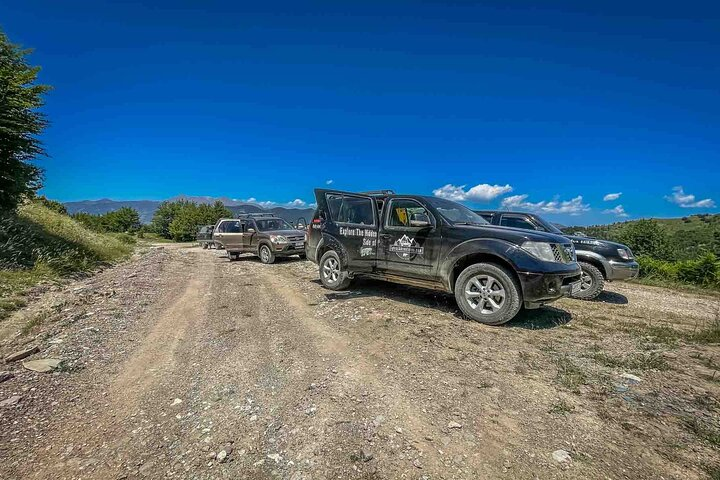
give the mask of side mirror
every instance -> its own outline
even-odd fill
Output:
[[[253,228],[249,228],[245,231],[248,233],[255,233],[255,229]]]
[[[428,227],[432,226],[430,219],[428,215],[423,213],[419,213],[417,214],[413,214],[410,220],[410,226],[418,228]]]

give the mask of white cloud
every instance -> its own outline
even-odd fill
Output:
[[[551,201],[542,201],[535,203],[525,201],[529,195],[516,195],[508,197],[502,200],[501,207],[509,209],[519,209],[543,213],[563,213],[573,215],[578,215],[583,212],[590,210],[589,204],[583,203],[583,197],[579,196],[567,201],[561,201],[557,198]]]
[[[694,195],[685,193],[682,186],[675,186],[672,195],[664,197],[669,201],[683,208],[714,208],[716,205],[714,201],[709,198],[696,201]]]
[[[603,198],[604,201],[613,201],[618,199],[622,194],[622,192],[618,192],[620,193],[610,193],[606,194]]]
[[[630,216],[625,212],[623,205],[618,205],[612,209],[607,209],[603,211],[603,213],[608,214],[612,214],[619,217],[626,217]]]
[[[264,208],[283,207],[288,208],[313,208],[317,205],[314,202],[309,204],[303,200],[299,199],[296,199],[292,201],[283,203],[272,201],[258,201],[254,196],[249,198],[240,200],[240,202],[254,204],[260,206]]]
[[[330,179],[329,179],[325,181],[326,185],[330,185],[334,183],[334,180]]]
[[[457,186],[448,184],[440,188],[433,190],[433,194],[437,197],[455,201],[472,201],[487,202],[501,195],[512,191],[514,189],[508,184],[503,186],[499,185],[479,184],[465,191],[465,185]]]

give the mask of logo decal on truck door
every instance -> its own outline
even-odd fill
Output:
[[[423,247],[418,245],[414,238],[411,238],[406,235],[404,235],[391,245],[389,247],[389,251],[397,254],[401,259],[411,259],[419,255],[422,256],[424,251]]]

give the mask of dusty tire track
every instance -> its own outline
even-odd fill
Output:
[[[32,333],[49,353],[60,348],[48,340],[63,337],[61,353],[84,367],[44,376],[16,370],[17,378],[0,385],[0,400],[18,390],[24,395],[18,407],[0,412],[0,478],[389,478],[703,478],[713,450],[683,429],[683,418],[674,412],[687,410],[693,398],[672,386],[678,384],[712,398],[719,390],[711,384],[678,371],[640,370],[644,382],[623,396],[607,391],[624,367],[600,366],[593,352],[613,353],[620,348],[642,354],[648,339],[627,332],[649,320],[648,313],[662,315],[680,330],[711,317],[716,299],[685,295],[673,315],[652,289],[620,285],[606,302],[563,301],[502,328],[488,327],[460,319],[451,297],[399,286],[360,281],[344,294],[322,289],[313,264],[290,260],[264,266],[250,256],[233,263],[214,251],[170,247],[98,276],[79,291],[72,285],[67,288],[57,317]],[[699,376],[715,357],[711,348],[653,345],[650,354],[691,364]],[[573,389],[559,381],[559,362],[567,360],[588,378]],[[574,461],[567,465],[557,464],[549,454],[558,447],[571,451]],[[664,446],[675,437],[693,447],[688,450]],[[706,399],[702,416],[718,410]],[[215,458],[222,449],[230,453],[222,463]],[[694,304],[699,308],[676,320]]]

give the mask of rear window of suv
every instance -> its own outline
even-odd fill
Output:
[[[356,224],[361,225],[375,225],[374,213],[371,199],[367,198],[350,196],[338,194],[327,194],[326,198],[331,217],[335,222]]]

